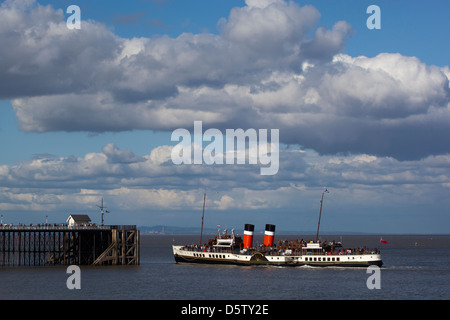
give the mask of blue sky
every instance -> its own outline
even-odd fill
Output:
[[[322,187],[328,186],[322,230],[382,233],[449,233],[450,171],[448,57],[450,23],[446,16],[450,6],[447,1],[263,1],[145,0],[121,2],[101,1],[2,1],[0,31],[0,85],[0,211],[5,222],[39,223],[49,215],[51,222],[63,222],[69,213],[87,213],[100,220],[96,205],[103,196],[111,213],[106,223],[157,224],[198,226],[200,219],[203,191],[208,193],[208,226],[225,225],[238,229],[251,222],[261,229],[267,222],[286,230],[315,230]],[[276,176],[261,176],[256,166],[175,166],[170,160],[171,132],[177,128],[191,128],[194,120],[203,120],[206,126],[221,130],[243,128],[276,128],[280,130],[280,170]],[[82,30],[69,30],[65,27],[66,9],[71,4],[80,5]],[[381,30],[368,30],[366,8],[373,3],[381,8]]]

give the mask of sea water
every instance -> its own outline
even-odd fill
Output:
[[[194,301],[217,300],[252,301],[285,300],[369,300],[373,299],[392,300],[450,300],[450,236],[436,235],[384,235],[383,239],[387,240],[389,244],[381,244],[379,236],[350,235],[336,236],[327,236],[327,240],[343,241],[345,247],[359,247],[380,248],[384,265],[380,270],[379,289],[369,289],[367,282],[371,274],[367,272],[367,268],[239,266],[183,264],[175,264],[172,252],[172,244],[184,244],[198,242],[200,236],[158,235],[140,235],[140,266],[104,266],[98,267],[80,266],[80,289],[69,289],[67,285],[68,276],[67,266],[23,267],[0,267],[0,299],[34,299],[131,300],[185,300]],[[303,236],[276,236],[275,241],[284,239],[307,238]]]

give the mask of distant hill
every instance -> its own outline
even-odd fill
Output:
[[[179,227],[173,226],[158,225],[154,226],[141,226],[137,228],[139,229],[141,234],[181,234],[185,235],[196,234],[200,234],[200,228],[198,227]],[[215,233],[216,231],[217,230],[208,229],[204,228],[203,232],[206,234],[207,233]]]
[[[183,227],[160,225],[154,226],[142,226],[138,227],[141,234],[176,234],[183,235],[200,234],[200,227]],[[275,233],[282,234],[313,234],[313,232],[309,232],[305,231],[301,232],[295,231],[286,231],[280,230]],[[204,234],[217,234],[217,228],[204,228],[203,231]],[[265,230],[255,230],[255,234],[263,234]],[[235,228],[235,233],[241,235],[243,232],[243,230],[236,230]],[[231,229],[228,229],[228,232],[231,232]],[[221,231],[225,230],[222,227]]]
[[[149,234],[158,235],[158,234],[191,235],[200,234],[200,227],[183,227],[160,225],[154,226],[139,226],[140,233],[143,235]],[[316,232],[312,231],[298,231],[276,230],[276,234],[285,235],[297,234],[306,235],[315,235]],[[329,235],[347,235],[352,234],[354,235],[363,234],[365,233],[353,232],[338,231],[330,232],[324,231],[320,234]],[[217,234],[217,229],[215,228],[203,228],[203,234]],[[264,234],[264,230],[255,230],[255,235],[260,234]],[[235,233],[242,236],[243,230],[235,230]],[[231,233],[231,228],[227,231]],[[224,229],[221,229],[222,232]]]

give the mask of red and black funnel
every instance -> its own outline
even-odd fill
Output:
[[[265,230],[264,241],[264,245],[267,246],[273,246],[275,231],[275,225],[270,224],[266,224]]]
[[[251,248],[252,246],[254,229],[254,225],[250,224],[245,224],[243,240],[243,244],[244,248]]]

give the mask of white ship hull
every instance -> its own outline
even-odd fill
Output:
[[[174,258],[177,263],[191,263],[214,264],[247,265],[262,265],[285,266],[330,266],[353,267],[366,267],[372,265],[382,266],[382,261],[379,253],[349,254],[310,254],[298,255],[276,254],[270,254],[258,251],[245,253],[221,252],[209,252],[198,250],[189,250],[182,246],[175,246],[174,244],[173,249]]]

